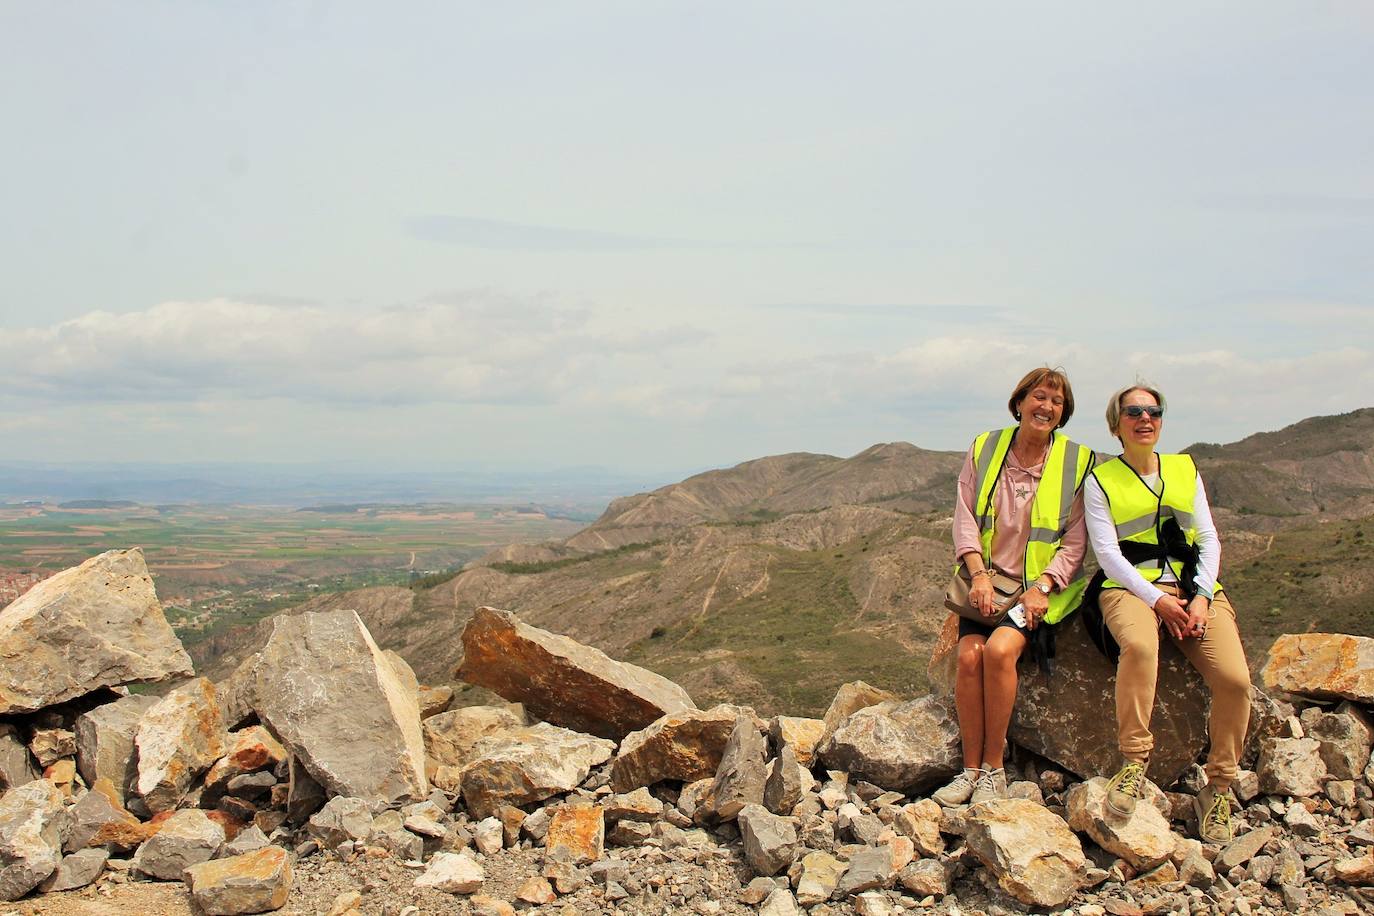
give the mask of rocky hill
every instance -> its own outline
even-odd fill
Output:
[[[839,684],[858,677],[900,693],[925,686],[923,666],[945,618],[940,599],[950,570],[950,504],[961,455],[890,442],[846,458],[801,453],[758,459],[613,502],[594,524],[563,541],[502,547],[438,586],[425,589],[379,588],[319,597],[296,610],[356,609],[383,645],[400,652],[425,680],[447,683],[463,656],[457,636],[476,606],[509,607],[531,622],[666,673],[704,700],[748,702],[761,711],[821,712]],[[1211,490],[1225,547],[1224,581],[1240,611],[1248,648],[1256,665],[1279,632],[1313,629],[1374,634],[1368,608],[1374,601],[1374,481],[1367,471],[1374,456],[1374,409],[1315,419],[1223,446],[1192,446]],[[270,622],[251,629],[228,632],[191,649],[201,670],[221,675],[267,639]]]

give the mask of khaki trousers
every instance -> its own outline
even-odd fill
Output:
[[[1210,606],[1213,613],[1203,637],[1175,639],[1166,631],[1152,609],[1125,589],[1114,588],[1101,591],[1100,606],[1105,622],[1122,650],[1117,669],[1116,696],[1119,748],[1124,759],[1146,762],[1155,743],[1149,727],[1155,697],[1160,639],[1170,639],[1199,672],[1212,693],[1209,723],[1210,746],[1206,767],[1208,778],[1219,790],[1229,787],[1236,775],[1248,723],[1250,704],[1250,678],[1233,608],[1223,593],[1218,593]],[[1174,584],[1162,584],[1161,590],[1178,597],[1178,590]]]

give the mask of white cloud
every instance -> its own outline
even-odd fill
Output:
[[[147,402],[269,398],[366,404],[551,402],[570,386],[588,382],[617,358],[640,358],[702,340],[705,332],[665,328],[597,330],[591,326],[589,310],[486,294],[366,311],[232,301],[170,302],[122,315],[99,311],[49,326],[0,332],[0,357],[8,367],[10,394],[59,402]]]

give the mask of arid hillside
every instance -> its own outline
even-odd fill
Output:
[[[778,455],[703,474],[649,493],[616,500],[594,524],[563,541],[501,548],[439,585],[422,589],[376,588],[319,597],[295,610],[355,608],[382,644],[402,653],[426,683],[449,683],[462,654],[458,635],[475,606],[505,606],[537,626],[561,632],[669,676],[685,686],[701,704],[725,700],[753,704],[762,712],[819,713],[842,682],[860,678],[907,695],[925,685],[925,662],[945,615],[940,603],[950,566],[950,503],[960,455],[895,443],[878,445],[847,459],[807,454]],[[1374,634],[1374,474],[1374,409],[1315,419],[1231,444],[1193,446],[1211,490],[1224,543],[1223,580],[1240,611],[1249,653],[1258,662],[1277,633],[1321,629]],[[267,637],[260,627],[227,632],[196,648],[198,669],[219,676]]]

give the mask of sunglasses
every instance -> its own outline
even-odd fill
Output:
[[[1138,419],[1143,415],[1147,415],[1152,419],[1161,419],[1165,411],[1162,407],[1153,405],[1130,405],[1122,408],[1122,414],[1127,417],[1134,419]]]

